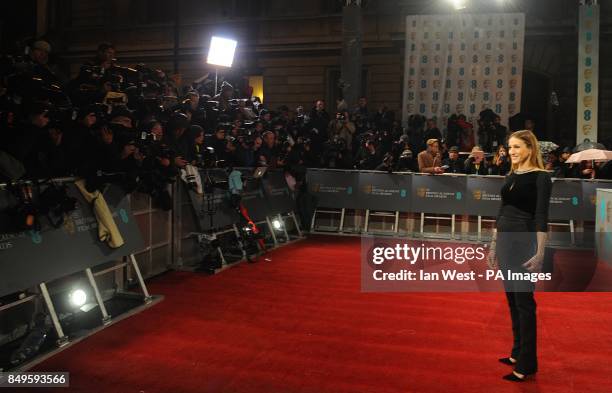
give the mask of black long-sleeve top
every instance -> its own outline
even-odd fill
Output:
[[[500,216],[508,216],[512,214],[513,209],[508,207],[513,207],[529,215],[534,219],[536,232],[548,232],[548,219],[549,205],[552,187],[552,181],[549,172],[538,170],[521,174],[512,173],[506,177],[506,181],[501,190],[502,203],[500,211]]]

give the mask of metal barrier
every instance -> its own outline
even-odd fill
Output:
[[[410,226],[419,230],[408,230],[404,234],[411,237],[424,237],[456,239],[461,238],[467,233],[469,238],[469,225],[476,220],[475,241],[483,241],[483,223],[494,223],[501,201],[500,191],[505,177],[456,174],[433,175],[418,173],[392,173],[372,171],[309,169],[307,175],[310,191],[316,195],[319,203],[310,223],[311,232],[344,233],[345,218],[350,210],[358,214],[362,210],[365,224],[356,232],[368,234],[400,234],[399,216],[406,213],[414,223]],[[612,188],[612,180],[553,179],[549,228],[556,234],[555,228],[567,226],[570,240],[561,242],[570,245],[579,244],[577,232],[584,232],[584,224],[594,221],[594,194],[596,188]],[[372,230],[369,219],[374,216],[394,219],[393,231]],[[339,216],[339,225],[331,227],[319,224],[323,215]],[[436,220],[436,230],[430,233],[425,230],[426,220]],[[449,221],[449,232],[445,234],[439,233],[440,221]]]

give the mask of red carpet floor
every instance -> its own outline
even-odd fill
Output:
[[[317,237],[274,251],[268,256],[271,261],[240,265],[214,276],[185,273],[170,273],[151,281],[149,288],[152,293],[165,295],[165,301],[133,317],[120,322],[51,358],[37,367],[36,371],[70,371],[71,387],[56,392],[121,393],[202,393],[323,393],[364,392],[383,393],[431,392],[612,392],[612,294],[580,293],[538,293],[540,372],[534,381],[517,385],[500,379],[511,369],[497,362],[497,358],[508,354],[511,342],[507,305],[503,293],[360,293],[359,238]]]

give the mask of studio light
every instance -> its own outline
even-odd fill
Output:
[[[467,8],[467,0],[451,0],[452,3],[455,10],[462,10],[466,8]]]
[[[72,306],[79,308],[77,307],[81,307],[86,304],[87,299],[87,295],[85,291],[81,289],[76,289],[69,293],[69,299]]]
[[[237,41],[221,37],[213,36],[211,40],[207,60],[208,64],[220,66],[231,67],[233,61],[235,50],[237,45]]]
[[[282,222],[281,224],[280,220],[277,219],[272,221],[272,225],[275,230],[280,230],[282,227]]]

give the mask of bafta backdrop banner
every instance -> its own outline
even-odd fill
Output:
[[[466,214],[467,210],[465,194],[467,189],[467,176],[461,176],[443,175],[439,176],[419,174],[414,174],[412,181],[412,204],[413,212],[417,212],[447,214]]]
[[[405,70],[403,96],[403,118],[405,122],[412,113],[440,119],[437,124],[445,126],[451,114],[465,114],[469,122],[475,122],[483,109],[491,109],[501,117],[503,124],[507,124],[507,119],[520,111],[521,99],[524,35],[524,13],[474,14],[457,14],[447,15],[414,15],[406,17],[406,31]]]
[[[383,172],[364,172],[359,174],[359,186],[357,192],[357,196],[360,204],[370,210],[391,211],[411,211],[411,182],[412,176],[409,174],[394,174]]]
[[[342,209],[340,208],[358,209],[363,208],[356,196],[359,182],[359,173],[355,171],[327,170],[308,169],[307,174],[307,180],[309,191],[317,197],[317,203],[319,207],[333,208]]]
[[[505,180],[503,176],[467,176],[466,211],[471,215],[476,215],[488,217],[492,217],[497,216],[501,205],[501,189]]]
[[[580,144],[585,138],[596,142],[598,133],[598,91],[599,69],[599,38],[600,34],[599,29],[600,24],[599,5],[595,4],[583,4],[579,6],[579,13],[578,22],[579,28],[578,51],[578,78],[577,101],[577,140]]]

